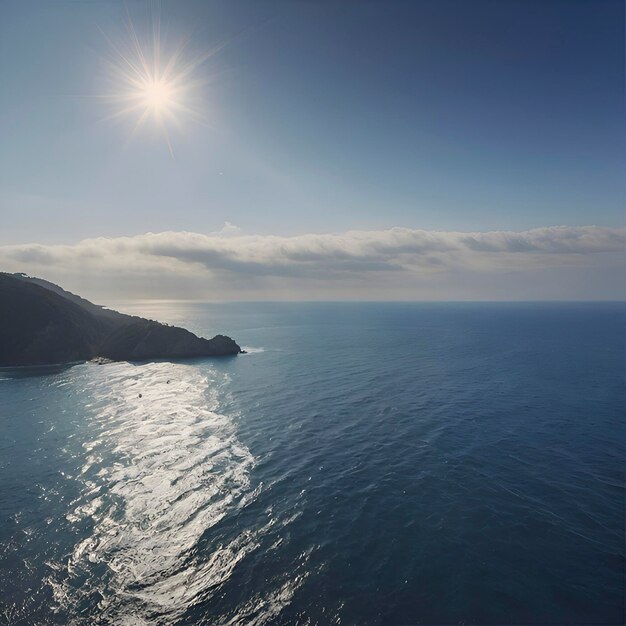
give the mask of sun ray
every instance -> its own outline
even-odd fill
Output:
[[[150,119],[164,139],[170,155],[174,158],[174,152],[168,128],[170,124],[181,128],[181,116],[197,123],[203,123],[204,115],[192,105],[193,97],[207,81],[196,79],[195,75],[203,63],[226,44],[221,43],[205,53],[186,58],[190,38],[184,39],[168,53],[163,44],[160,15],[152,15],[152,27],[147,37],[141,37],[126,6],[125,41],[116,43],[99,28],[111,51],[107,64],[113,84],[111,92],[100,97],[105,98],[115,110],[105,119],[115,120],[130,116],[137,116],[131,136]]]
[[[183,37],[176,46],[169,48],[163,44],[159,3],[147,5],[156,9],[149,12],[147,32],[138,32],[127,5],[123,31],[125,35],[121,41],[116,42],[98,27],[108,46],[110,53],[105,61],[112,84],[111,92],[96,97],[107,100],[114,110],[105,120],[121,120],[127,117],[136,116],[132,136],[151,119],[156,130],[164,137],[170,156],[175,156],[167,125],[181,129],[183,119],[205,127],[212,128],[206,116],[196,102],[201,91],[215,78],[215,74],[198,78],[200,68],[234,40],[251,28],[247,27],[217,43],[207,50],[190,55],[191,36]]]

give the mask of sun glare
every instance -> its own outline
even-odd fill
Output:
[[[174,91],[171,85],[162,80],[148,80],[143,87],[143,96],[145,105],[156,113],[160,113],[166,110],[170,104],[173,104]]]
[[[115,43],[103,33],[113,53],[108,61],[112,91],[104,96],[116,109],[107,119],[135,116],[136,122],[133,133],[150,119],[161,132],[173,157],[173,152],[168,129],[172,125],[180,127],[184,118],[202,122],[204,117],[192,104],[192,100],[197,100],[197,89],[201,83],[193,76],[199,68],[217,49],[191,59],[185,59],[185,44],[168,50],[161,40],[159,19],[154,20],[149,37],[139,37],[130,16],[126,25],[127,35],[121,42]]]

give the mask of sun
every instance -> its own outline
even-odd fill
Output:
[[[184,44],[168,49],[161,40],[159,19],[155,20],[148,36],[141,37],[129,16],[126,26],[126,36],[116,44],[103,32],[112,53],[107,60],[109,79],[111,86],[110,92],[102,96],[114,107],[114,111],[107,119],[135,117],[133,134],[148,121],[152,119],[156,128],[161,131],[172,158],[174,154],[169,135],[169,127],[181,127],[184,118],[203,123],[204,117],[196,107],[198,87],[205,83],[196,77],[197,70],[216,50],[189,59]]]
[[[137,126],[142,125],[147,118],[151,117],[165,130],[165,123],[178,123],[176,112],[185,112],[187,108],[184,103],[185,93],[185,85],[177,82],[176,77],[154,76],[147,68],[144,74],[126,77],[127,86],[115,98],[117,104],[122,106],[116,113],[115,117],[134,113],[138,115]]]
[[[155,113],[159,114],[167,111],[170,106],[174,104],[175,90],[173,85],[164,80],[154,79],[145,82],[142,91],[142,96],[146,107]]]

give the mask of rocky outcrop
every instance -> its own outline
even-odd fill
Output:
[[[88,360],[100,357],[113,360],[148,360],[164,358],[180,358],[233,355],[242,351],[233,339],[220,334],[211,339],[201,338],[184,329],[105,309],[66,291],[52,283],[20,274],[0,273],[0,366],[40,365]]]
[[[120,327],[109,336],[99,350],[99,355],[114,360],[147,360],[165,357],[180,358],[235,354],[241,352],[240,347],[230,338],[220,334],[209,340],[198,337],[185,329],[171,326],[166,326],[157,322],[143,319],[138,319]]]

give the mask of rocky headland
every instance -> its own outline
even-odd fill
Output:
[[[97,362],[130,360],[141,361],[168,358],[208,357],[234,355],[243,351],[233,339],[223,335],[217,335],[211,339],[201,338],[185,329],[134,316],[123,314],[94,304],[47,281],[22,274],[0,273],[0,366],[18,366],[68,363],[93,359]]]

